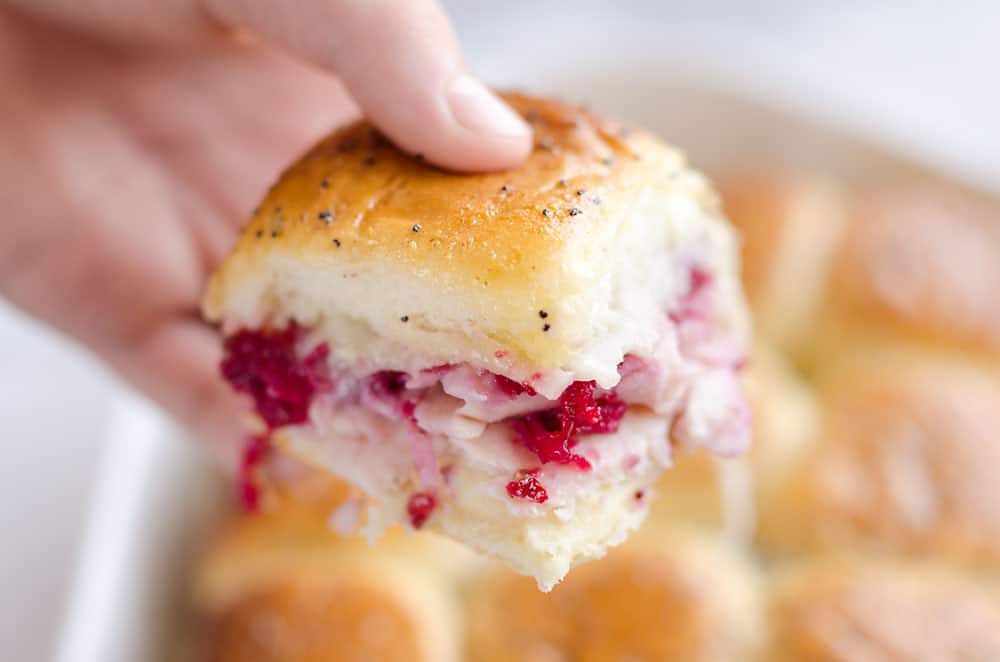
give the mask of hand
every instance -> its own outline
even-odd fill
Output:
[[[306,0],[284,3],[261,0],[21,0],[0,5],[0,194],[3,235],[0,245],[0,294],[88,345],[123,375],[206,438],[230,440],[239,434],[241,406],[218,376],[219,340],[197,315],[204,282],[235,241],[241,223],[281,168],[332,127],[362,112],[402,148],[448,169],[491,170],[516,166],[530,151],[530,129],[466,71],[448,20],[431,0]]]

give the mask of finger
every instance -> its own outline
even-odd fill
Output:
[[[81,3],[76,0],[6,0],[27,15],[130,42],[163,41],[181,43],[217,37],[228,27],[253,33],[341,78],[366,115],[401,148],[421,155],[439,166],[459,170],[502,170],[520,165],[531,149],[531,128],[467,71],[449,20],[434,0],[302,0],[293,4],[262,0],[105,0],[95,3]]]
[[[49,25],[61,26],[74,31],[83,31],[101,37],[134,44],[193,42],[203,41],[207,35],[218,35],[221,31],[219,26],[206,19],[206,15],[199,7],[200,0],[103,0],[87,2],[76,0],[0,0],[0,20],[8,7],[17,18],[39,20]]]
[[[449,21],[436,2],[429,0],[302,0],[291,12],[288,5],[267,0],[203,0],[209,12],[224,24],[249,30],[327,70],[338,74],[366,115],[399,146],[445,168],[460,170],[499,170],[518,166],[531,149],[531,130],[523,120],[467,71]]]

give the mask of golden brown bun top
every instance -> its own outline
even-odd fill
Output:
[[[910,337],[986,351],[1000,357],[1000,273],[1000,211],[981,206],[952,191],[903,188],[874,193],[858,204],[834,259],[830,282],[830,296],[834,315],[846,315],[867,328],[876,323],[900,337]]]
[[[607,660],[686,660],[692,662],[751,660],[760,636],[759,606],[755,578],[738,554],[717,542],[676,530],[672,535],[652,538],[646,543],[634,540],[612,551],[601,561],[581,565],[549,594],[540,593],[530,579],[499,567],[482,574],[466,596],[468,607],[467,659],[477,662],[545,662],[557,660],[596,662]]]
[[[257,588],[207,626],[213,630],[205,652],[205,659],[218,662],[334,662],[364,659],[406,662],[419,661],[434,662],[438,660],[422,640],[424,624],[414,617],[414,610],[421,607],[400,601],[393,587],[380,585],[381,577],[364,572],[351,575],[331,575],[329,570],[345,570],[331,567],[328,571],[306,573]]]
[[[1000,306],[991,305],[1000,289],[1000,210],[951,189],[901,184],[853,195],[819,176],[769,174],[736,176],[719,183],[727,214],[743,237],[743,279],[756,314],[755,327],[770,339],[796,350],[813,350],[817,362],[827,361],[829,355],[850,350],[849,343],[915,340],[1000,356]]]
[[[362,535],[342,536],[330,529],[330,513],[356,496],[353,489],[324,473],[301,466],[277,466],[268,467],[267,495],[264,512],[234,515],[218,533],[201,557],[194,573],[193,602],[201,620],[193,637],[194,659],[215,662],[332,662],[365,659],[408,662],[453,662],[457,660],[459,635],[454,596],[447,587],[475,561],[473,554],[452,541],[432,534],[388,530],[374,547]]]
[[[982,661],[1000,659],[1000,611],[994,599],[974,582],[962,579],[940,568],[919,565],[867,564],[844,560],[814,563],[791,573],[776,583],[770,618],[775,630],[769,662],[903,662],[922,660],[939,662]]]
[[[361,659],[423,661],[454,660],[456,652],[455,606],[443,585],[451,542],[392,531],[376,550],[359,538],[340,538],[332,533],[321,518],[310,518],[302,511],[245,517],[232,521],[201,561],[195,575],[194,600],[201,619],[196,643],[205,660],[253,662],[330,662]]]
[[[624,192],[657,177],[666,182],[683,164],[682,157],[643,132],[629,132],[579,107],[519,94],[505,94],[504,99],[533,125],[536,145],[525,164],[511,172],[469,175],[445,172],[397,149],[366,121],[358,121],[335,132],[287,170],[269,192],[252,219],[234,253],[213,278],[204,303],[207,317],[218,321],[232,289],[273,249],[288,252],[301,259],[335,259],[385,263],[409,272],[428,271],[443,286],[465,287],[470,280],[484,287],[513,283],[525,289],[560,258],[560,246],[599,222]]]
[[[448,578],[461,573],[476,560],[473,553],[454,541],[431,533],[409,533],[397,527],[387,529],[374,548],[362,534],[342,535],[332,529],[331,515],[363,496],[360,491],[326,472],[300,464],[288,458],[281,458],[280,463],[272,461],[262,482],[265,486],[262,512],[236,513],[225,521],[204,551],[195,570],[195,602],[204,610],[217,611],[238,600],[246,593],[276,577],[294,576],[318,568],[334,567],[366,560],[401,560],[420,568],[422,575]]]
[[[789,538],[808,531],[825,547],[851,548],[875,546],[906,553],[932,554],[956,560],[1000,565],[1000,501],[997,497],[996,476],[1000,474],[1000,444],[996,443],[1000,422],[1000,379],[994,374],[963,363],[931,358],[919,353],[887,350],[862,354],[844,363],[821,384],[820,395],[825,420],[818,445],[807,451],[804,463],[795,470],[794,487],[780,490],[778,498],[794,504],[804,523],[785,528]]]

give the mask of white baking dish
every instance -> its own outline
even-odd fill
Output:
[[[897,125],[887,134],[876,123],[859,121],[857,103],[834,104],[810,82],[820,73],[778,53],[730,43],[726,52],[731,62],[713,60],[711,46],[718,36],[665,46],[662,37],[635,29],[616,36],[605,33],[582,54],[574,47],[574,64],[561,55],[568,43],[547,32],[541,46],[518,63],[506,51],[504,63],[485,60],[482,67],[489,79],[590,102],[600,110],[653,129],[688,150],[694,162],[712,172],[751,165],[757,169],[800,167],[820,169],[861,185],[911,177],[946,180],[985,194],[992,175],[975,171],[973,159],[946,157],[947,149],[905,139]],[[187,579],[186,570],[200,539],[226,501],[225,486],[210,466],[206,454],[141,399],[124,395],[116,406],[58,652],[60,662],[128,662],[165,658],[175,636]],[[562,24],[567,34],[582,34]]]
[[[164,659],[177,638],[182,615],[187,570],[200,541],[209,533],[228,503],[225,484],[203,448],[187,436],[146,401],[134,395],[121,394],[112,410],[106,446],[98,470],[90,515],[81,548],[76,575],[56,655],[59,662],[131,662]]]

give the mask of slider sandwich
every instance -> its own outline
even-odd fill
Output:
[[[474,175],[446,173],[400,151],[364,121],[339,129],[287,170],[267,194],[236,247],[209,283],[204,314],[225,333],[224,376],[236,390],[249,396],[265,430],[248,448],[243,468],[252,477],[254,464],[272,448],[324,468],[358,487],[366,497],[332,516],[340,525],[356,521],[373,533],[396,523],[444,534],[502,560],[549,591],[576,563],[601,556],[642,523],[656,483],[678,445],[729,457],[745,451],[749,440],[749,415],[738,376],[745,363],[748,323],[738,277],[737,242],[707,181],[687,165],[682,155],[644,132],[629,132],[582,109],[539,98],[508,94],[507,101],[533,125],[536,145],[526,164],[510,172]],[[253,484],[245,484],[247,499],[257,499]]]

